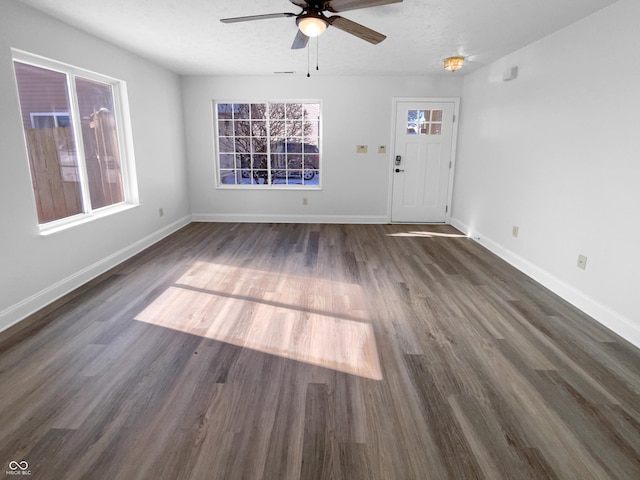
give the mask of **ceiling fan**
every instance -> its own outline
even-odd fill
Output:
[[[386,36],[369,28],[337,15],[325,16],[323,12],[337,13],[345,11],[372,7],[402,2],[404,0],[290,0],[291,3],[301,8],[301,12],[297,14],[289,12],[226,18],[220,20],[224,23],[232,23],[275,18],[284,17],[295,17],[297,25],[299,29],[293,42],[291,49],[298,49],[306,47],[309,37],[314,37],[323,33],[329,25],[376,45],[383,41]]]

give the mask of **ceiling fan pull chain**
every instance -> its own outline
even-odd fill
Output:
[[[308,43],[307,46],[308,59],[307,71],[308,69],[307,76],[309,79],[310,75],[310,48]]]
[[[316,37],[316,71],[319,71],[319,37]]]

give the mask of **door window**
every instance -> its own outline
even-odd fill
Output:
[[[441,110],[408,110],[406,134],[411,135],[441,135],[443,111]]]

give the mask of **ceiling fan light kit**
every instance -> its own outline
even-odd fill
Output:
[[[444,59],[444,66],[445,70],[453,72],[462,68],[465,58],[462,56],[454,56]]]
[[[300,31],[308,37],[316,37],[320,35],[326,31],[327,25],[326,21],[318,14],[307,13],[296,18],[296,22]]]

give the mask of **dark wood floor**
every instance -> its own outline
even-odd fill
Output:
[[[26,460],[33,479],[437,479],[640,479],[640,351],[448,226],[407,225],[193,224],[0,335],[0,471]]]

